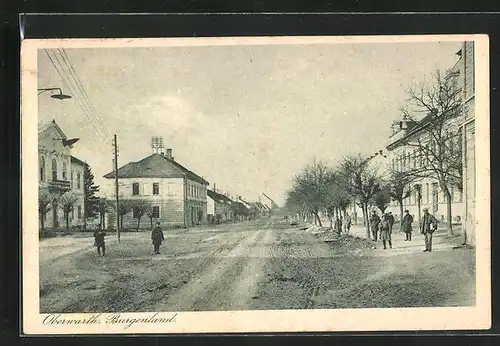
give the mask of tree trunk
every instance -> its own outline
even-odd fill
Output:
[[[151,229],[153,229],[153,219],[154,218],[150,217],[150,221]]]
[[[138,220],[136,232],[137,231],[138,233],[140,225],[140,221],[141,217],[139,215]]]
[[[420,229],[421,221],[421,214],[422,216],[421,209],[421,198],[417,198],[418,217],[418,225],[420,226],[418,226]]]
[[[332,215],[330,212],[329,215],[330,228],[333,228],[333,220]]]
[[[84,209],[83,212],[83,230],[86,231],[87,227],[87,221],[86,217],[85,208],[82,209]]]
[[[370,232],[370,227],[368,218],[368,214],[367,203],[363,203],[362,205],[364,217],[366,228],[367,239],[371,239]]]
[[[314,215],[315,215],[315,219],[317,220],[319,227],[322,227],[322,225],[321,221],[319,217],[319,213],[317,212],[315,212]]]
[[[400,211],[400,231],[402,231],[403,227],[403,217],[404,211],[403,200],[399,200],[398,202]]]
[[[69,231],[69,213],[65,213],[66,229],[68,233]]]
[[[447,205],[447,220],[448,224],[447,229],[447,235],[451,237],[452,235],[453,237],[452,220],[452,213],[451,198],[451,194],[446,189],[445,194]]]

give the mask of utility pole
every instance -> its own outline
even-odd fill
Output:
[[[120,242],[120,225],[119,218],[120,220],[119,210],[119,196],[118,175],[118,156],[117,141],[117,137],[115,133],[114,138],[113,144],[114,150],[114,168],[115,182],[116,204],[116,220],[117,234],[118,242]]]

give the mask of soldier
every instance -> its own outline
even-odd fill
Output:
[[[93,245],[97,247],[98,256],[101,256],[101,248],[102,250],[102,256],[105,256],[105,231],[101,229],[100,225],[97,225],[95,230],[93,234],[95,241]]]
[[[404,231],[406,235],[406,237],[405,241],[411,241],[412,235],[412,228],[413,216],[409,214],[409,210],[405,210],[405,214],[403,218],[402,229],[403,233]]]
[[[160,227],[160,223],[158,222],[157,222],[156,226],[152,232],[151,238],[154,246],[154,253],[156,254],[160,254],[159,250],[161,244],[164,239],[164,236],[162,231]]]
[[[392,248],[391,235],[392,231],[391,230],[390,221],[390,217],[387,213],[382,216],[382,220],[379,224],[380,233],[380,237],[383,243],[384,249],[385,250],[387,249],[386,244],[387,241],[391,249]]]
[[[377,214],[375,210],[374,209],[370,218],[370,227],[372,232],[373,240],[376,241],[377,241],[377,236],[379,227],[380,219]]]
[[[435,217],[431,214],[429,213],[428,208],[424,208],[423,211],[424,213],[422,223],[420,227],[420,232],[425,235],[425,244],[426,248],[423,252],[431,252],[432,250],[432,235],[437,228],[437,221]]]

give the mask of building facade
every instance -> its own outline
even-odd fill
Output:
[[[163,225],[170,226],[193,227],[206,219],[207,211],[207,190],[208,182],[174,160],[171,150],[167,150],[167,154],[154,153],[140,161],[128,163],[118,169],[118,176],[119,198],[121,203],[128,203],[131,207],[130,211],[123,216],[123,228],[151,228],[151,222],[159,222]],[[107,180],[104,189],[107,199],[114,201],[116,197],[114,172],[110,172],[103,177]],[[146,204],[151,217],[146,214],[140,216],[139,204]]]
[[[207,198],[209,202],[207,202],[210,207],[207,212],[207,219],[209,223],[218,222],[223,222],[228,221],[233,219],[233,215],[232,208],[233,201],[227,196],[223,194],[217,192],[213,190],[207,190]]]
[[[38,128],[38,144],[39,170],[38,175],[40,191],[46,193],[50,198],[51,202],[49,205],[50,210],[43,216],[45,227],[55,229],[65,227],[65,216],[61,199],[63,195],[70,195],[75,197],[76,201],[69,215],[69,226],[82,226],[84,223],[84,180],[83,176],[86,163],[70,154],[73,145],[78,139],[69,140],[60,127],[53,121]]]
[[[475,211],[475,173],[474,110],[474,51],[473,42],[463,42],[461,51],[457,52],[459,59],[450,71],[446,78],[453,78],[455,82],[461,110],[460,116],[450,118],[445,125],[446,133],[456,133],[456,136],[450,136],[450,140],[454,140],[455,144],[449,146],[449,155],[461,155],[462,175],[462,188],[450,184],[452,223],[461,224],[468,229],[471,236],[469,240],[473,241],[474,237]],[[396,171],[417,170],[424,166],[429,164],[429,158],[419,152],[419,148],[407,145],[410,138],[420,138],[420,143],[427,143],[426,148],[432,152],[434,148],[427,128],[431,114],[418,121],[413,121],[406,118],[396,121],[392,125],[392,134],[386,148],[389,153],[389,168]],[[404,200],[404,209],[408,209],[412,215],[417,215],[419,195],[421,209],[426,208],[440,220],[447,221],[447,203],[445,195],[438,181],[432,178],[419,178],[410,184],[410,195]],[[395,203],[391,203],[391,210],[394,214],[399,216],[399,208]]]

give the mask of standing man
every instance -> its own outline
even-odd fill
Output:
[[[350,230],[351,224],[351,218],[347,211],[345,213],[344,224],[345,222],[345,231],[348,235]]]
[[[412,235],[412,228],[413,216],[409,214],[409,210],[405,210],[405,214],[403,218],[402,229],[403,233],[404,231],[406,235],[406,237],[405,241],[411,241]]]
[[[380,219],[377,214],[375,210],[373,210],[370,219],[370,226],[374,242],[375,241],[377,241],[377,235],[379,227]]]
[[[161,223],[157,222],[156,227],[153,229],[151,238],[154,246],[154,253],[156,254],[160,254],[159,250],[161,244],[164,239],[164,237],[161,227],[160,229],[160,224]]]
[[[382,220],[379,225],[380,231],[380,237],[383,243],[384,250],[388,249],[387,248],[386,245],[387,241],[391,249],[392,247],[391,236],[390,217],[387,213],[382,216]]]
[[[394,221],[394,215],[393,217],[392,212],[388,212],[387,217],[387,218],[389,225],[389,230],[392,235],[392,232],[394,223],[395,219]]]
[[[105,256],[105,235],[106,235],[104,230],[102,230],[100,225],[97,225],[93,234],[95,240],[94,244],[97,248],[98,256],[101,256],[101,248],[102,250],[102,256]]]
[[[423,211],[424,213],[422,223],[420,227],[420,231],[422,235],[423,233],[425,237],[425,244],[426,248],[423,252],[431,252],[432,250],[432,235],[437,228],[437,221],[433,215],[429,213],[428,208],[424,208]]]

